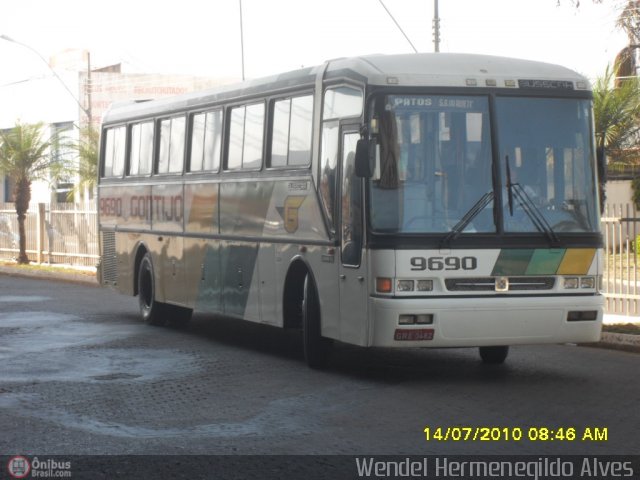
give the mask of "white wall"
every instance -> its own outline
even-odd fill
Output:
[[[606,204],[611,205],[616,204],[616,205],[632,203],[632,197],[631,180],[608,180],[606,188]]]

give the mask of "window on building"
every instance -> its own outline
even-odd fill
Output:
[[[4,202],[8,203],[12,203],[15,201],[15,197],[14,193],[15,189],[15,182],[10,176],[4,176]]]
[[[51,125],[51,132],[55,140],[52,144],[51,149],[51,158],[52,162],[67,166],[74,164],[77,165],[76,154],[71,147],[74,141],[73,132],[73,122],[64,122]],[[76,176],[69,173],[61,176],[55,179],[55,198],[57,203],[63,203],[73,201]]]

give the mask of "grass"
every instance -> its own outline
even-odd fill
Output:
[[[83,275],[94,277],[96,272],[93,270],[63,266],[44,264],[38,264],[34,263],[26,264],[18,264],[14,261],[6,260],[0,260],[0,266],[10,267],[23,270],[56,273]]]
[[[640,325],[629,323],[624,324],[619,324],[603,325],[602,330],[603,332],[629,334],[640,335]]]

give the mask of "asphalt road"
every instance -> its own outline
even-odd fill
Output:
[[[0,275],[0,454],[47,455],[98,454],[496,454],[639,454],[640,354],[580,346],[538,346],[513,348],[505,366],[483,366],[475,349],[419,350],[364,349],[338,344],[327,371],[310,371],[303,361],[298,333],[198,314],[186,331],[145,326],[137,318],[137,300],[94,287]],[[439,437],[437,427],[450,436],[462,440],[426,439],[425,426],[433,437]],[[479,440],[487,432],[499,440]],[[500,427],[485,432],[475,427]]]

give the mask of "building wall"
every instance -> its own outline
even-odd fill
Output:
[[[92,72],[90,82],[87,81],[87,72],[80,72],[79,77],[80,93],[84,99],[88,97],[87,88],[90,92],[92,124],[99,125],[102,117],[113,102],[149,100],[173,96],[215,87],[238,81],[234,78],[200,77],[185,75],[137,74],[102,72]]]
[[[155,99],[209,88],[238,80],[236,79],[179,75],[143,74],[131,74],[115,72],[91,72],[90,79],[86,71],[80,71],[83,65],[77,65],[75,71],[59,70],[57,78],[52,74],[39,78],[35,78],[0,87],[0,129],[7,129],[13,127],[18,119],[23,123],[33,123],[42,122],[50,126],[68,123],[81,127],[87,124],[87,111],[90,111],[92,125],[97,128],[100,124],[102,116],[113,102]],[[53,197],[50,183],[45,182],[34,182],[32,189],[32,202],[51,202]],[[6,190],[4,177],[0,174],[0,202],[9,200],[11,193]],[[78,138],[77,127],[72,134],[72,138]],[[86,108],[90,97],[92,108]]]
[[[606,204],[610,205],[614,204],[618,205],[623,204],[632,203],[632,197],[631,180],[608,180],[606,190]]]

